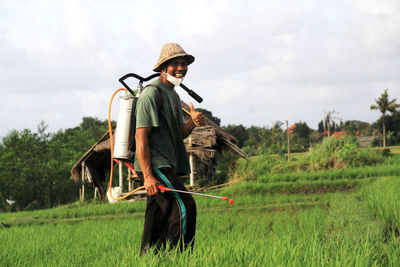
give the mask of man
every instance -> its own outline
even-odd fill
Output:
[[[190,103],[190,114],[191,120],[185,121],[182,110],[180,99],[174,88],[182,81],[188,70],[188,65],[194,62],[194,57],[188,54],[177,44],[164,44],[154,71],[161,72],[159,79],[153,81],[141,94],[136,105],[136,132],[135,136],[136,146],[135,169],[139,171],[138,175],[144,180],[144,185],[148,195],[147,200],[144,230],[142,238],[141,252],[146,253],[153,245],[157,249],[164,248],[168,242],[173,247],[178,246],[181,250],[194,244],[194,240],[196,220],[196,208],[194,200],[191,195],[171,192],[160,193],[157,186],[161,184],[167,187],[182,190],[187,190],[177,176],[190,172],[190,167],[183,140],[197,126],[203,125],[205,117],[202,113],[195,111],[192,103]]]

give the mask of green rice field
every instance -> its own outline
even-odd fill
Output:
[[[139,256],[139,250],[144,219],[145,200],[112,204],[97,202],[78,203],[47,210],[6,213],[0,213],[0,262],[0,266],[273,266],[400,266],[400,155],[391,155],[381,164],[373,166],[299,173],[269,174],[257,173],[254,180],[234,184],[223,190],[206,192],[235,199],[235,204],[231,205],[226,201],[195,196],[198,209],[196,241],[194,251],[150,253],[144,256]]]

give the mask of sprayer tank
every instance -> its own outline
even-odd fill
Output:
[[[117,124],[116,129],[114,151],[113,157],[116,159],[127,160],[132,160],[132,152],[130,151],[131,141],[131,131],[135,129],[135,125],[131,125],[134,120],[132,120],[132,116],[135,116],[134,112],[137,98],[131,95],[127,95],[119,97],[118,116]]]

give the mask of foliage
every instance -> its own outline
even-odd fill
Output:
[[[107,122],[91,117],[84,117],[79,126],[54,133],[46,133],[47,127],[43,121],[39,126],[36,133],[29,130],[11,131],[7,136],[3,137],[0,143],[0,172],[3,176],[0,180],[0,210],[19,210],[51,207],[76,200],[77,196],[78,186],[70,180],[70,169],[81,156],[88,149],[102,136],[107,129]],[[358,144],[348,141],[344,142],[332,139],[325,140],[323,144],[312,147],[309,156],[296,158],[288,163],[283,155],[287,152],[286,131],[282,128],[283,122],[277,121],[270,127],[264,127],[252,126],[247,128],[242,125],[229,125],[222,128],[239,140],[239,146],[250,156],[259,156],[260,161],[252,159],[248,162],[240,160],[235,163],[235,159],[230,155],[222,153],[218,160],[217,176],[212,179],[211,184],[221,183],[227,180],[229,176],[247,177],[250,172],[255,177],[263,177],[268,174],[281,173],[293,175],[306,170],[319,170],[373,164],[382,160],[379,153],[368,150],[359,149]],[[316,131],[312,131],[305,122],[296,122],[296,126],[291,137],[291,152],[302,152],[308,150],[311,142],[316,141],[321,137]],[[387,138],[389,144],[395,143],[400,140],[399,130],[400,120],[399,112],[392,112],[390,116],[385,116],[385,121],[388,129]],[[356,131],[370,132],[369,124],[356,121],[349,121],[336,127],[352,133]],[[200,110],[207,116],[216,123],[220,124],[220,119],[213,116],[212,112],[205,110]],[[12,206],[6,204],[6,199],[17,200],[16,204]],[[374,125],[381,126],[380,120]],[[237,172],[232,171],[236,167]]]
[[[152,251],[147,255],[139,255],[141,233],[144,219],[145,201],[123,202],[113,204],[93,202],[89,204],[77,202],[51,209],[8,213],[0,213],[0,245],[0,262],[5,266],[57,266],[61,265],[82,266],[101,266],[115,264],[122,266],[138,265],[143,266],[307,266],[398,266],[400,262],[399,230],[400,188],[400,155],[393,155],[385,158],[382,164],[371,166],[346,165],[347,168],[300,172],[274,173],[274,166],[285,161],[282,156],[262,155],[245,160],[240,158],[236,163],[236,171],[244,175],[252,173],[254,180],[235,184],[221,191],[207,193],[235,198],[235,205],[213,198],[195,196],[198,209],[196,242],[193,250],[179,253],[175,250],[156,253]],[[329,140],[324,149],[334,154],[344,148],[340,157],[345,158],[353,153],[353,140]],[[52,140],[50,136],[17,132],[18,141],[23,136],[37,145],[36,139]],[[297,161],[307,160],[307,156],[300,156]],[[3,197],[0,193],[0,202]]]
[[[246,177],[249,179],[254,179],[266,173],[270,173],[273,169],[282,159],[276,156],[267,154],[265,154],[258,156],[249,158],[248,160],[241,158],[237,160],[234,171],[234,175],[232,175],[232,179]]]
[[[385,89],[385,90],[378,99],[375,99],[376,105],[371,105],[370,108],[372,110],[379,110],[383,116],[381,117],[382,123],[383,141],[383,145],[385,148],[386,144],[386,139],[385,118],[386,112],[395,113],[400,106],[400,104],[396,104],[396,99],[389,100],[388,93],[388,89]]]
[[[321,120],[318,124],[318,132],[323,133],[325,131],[324,124],[323,120]]]
[[[296,134],[301,138],[309,139],[308,138],[311,132],[311,130],[308,126],[306,122],[301,122],[295,123],[296,126],[293,131]]]
[[[266,173],[257,177],[257,181],[265,183],[276,182],[289,182],[304,181],[327,180],[336,180],[341,179],[356,180],[364,178],[381,177],[393,175],[397,175],[400,176],[400,169],[396,165],[378,164],[380,165],[368,166],[356,167],[352,167],[344,169],[334,169],[314,171],[293,172],[277,173]],[[400,165],[400,162],[396,163]]]
[[[285,132],[281,129],[283,123],[279,121],[276,121],[271,128],[263,127],[252,126],[247,129],[248,134],[249,138],[244,142],[243,150],[249,155],[259,155],[267,153],[274,154],[283,154],[286,149],[286,145]]]
[[[245,184],[238,183],[233,185],[223,193],[231,194],[244,195],[249,195],[266,193],[275,194],[304,194],[323,193],[339,191],[348,191],[360,187],[358,186],[362,183],[358,180],[341,179],[331,180],[325,180],[321,178],[317,180],[301,180],[285,182],[263,182],[258,180],[256,181],[250,181]]]
[[[40,208],[48,208],[61,204],[75,201],[78,196],[78,185],[73,182],[70,178],[70,169],[86,150],[88,149],[103,135],[107,128],[107,122],[89,117],[84,117],[81,124],[77,127],[72,129],[61,130],[54,134],[46,133],[47,127],[43,121],[38,127],[38,132],[33,132],[27,129],[20,131],[11,131],[7,136],[3,137],[0,146],[0,172],[3,176],[0,180],[0,202],[0,210],[7,210],[11,209],[18,210]],[[17,202],[11,207],[4,203],[5,199],[15,200]]]
[[[384,123],[385,121],[386,139],[386,145],[395,145],[400,143],[400,111],[397,111],[385,116]],[[383,132],[383,127],[382,129],[383,121],[383,117],[380,117],[372,126],[376,131]],[[376,145],[378,145],[380,140],[380,145],[382,145],[382,140],[380,135],[377,139]]]
[[[266,154],[250,158],[249,162],[243,159],[237,160],[235,172],[238,177],[245,177],[248,173],[253,172],[253,177],[274,177],[274,172],[278,178],[288,176],[295,178],[288,178],[290,182],[304,172],[304,175],[318,176],[321,173],[307,172],[308,171],[329,170],[342,169],[350,167],[356,167],[363,166],[364,169],[368,165],[373,165],[384,162],[382,152],[366,148],[360,148],[357,139],[353,137],[343,137],[341,138],[331,137],[326,139],[320,144],[314,145],[307,154],[293,158],[288,162],[285,157]]]
[[[218,157],[217,174],[215,178],[212,180],[210,185],[214,185],[221,184],[227,182],[230,174],[232,174],[235,168],[235,163],[239,156],[228,151],[224,150],[220,151],[217,156]]]
[[[347,132],[352,135],[356,135],[357,133],[365,135],[370,135],[372,134],[372,130],[371,126],[368,122],[364,122],[357,120],[349,120],[344,123],[342,122],[340,125],[340,129]]]
[[[384,221],[390,229],[399,232],[400,228],[400,214],[397,213],[400,209],[400,183],[399,176],[389,176],[378,180],[362,188],[362,194],[363,198],[367,201],[371,209],[376,216]]]
[[[374,164],[382,161],[382,155],[371,149],[360,149],[358,141],[355,137],[342,137],[340,138],[332,137],[330,138],[325,138],[321,144],[317,144],[311,148],[308,157],[310,165],[309,164],[309,169],[314,170],[334,168],[343,168],[347,166],[357,166]]]
[[[246,140],[249,139],[249,134],[245,127],[244,126],[240,124],[241,125],[230,125],[223,127],[223,130],[237,138],[239,142],[238,145],[241,148]]]

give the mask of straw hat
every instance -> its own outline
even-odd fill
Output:
[[[163,46],[157,63],[153,70],[153,71],[157,72],[161,72],[161,68],[160,68],[162,64],[171,59],[178,57],[185,57],[188,65],[194,62],[195,58],[193,56],[186,53],[179,44],[175,43],[168,43]]]

